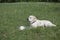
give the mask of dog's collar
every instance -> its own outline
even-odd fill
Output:
[[[36,21],[32,22],[30,23],[32,24],[36,22]]]

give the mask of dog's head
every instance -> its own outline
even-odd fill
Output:
[[[28,22],[29,20],[31,24],[32,23],[36,21],[37,19],[35,16],[31,15],[28,17]]]

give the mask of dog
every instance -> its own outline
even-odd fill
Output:
[[[46,20],[42,20],[36,19],[38,18],[33,15],[30,15],[28,18],[29,23],[30,21],[30,26],[33,27],[48,27],[57,26],[51,22],[52,21]]]

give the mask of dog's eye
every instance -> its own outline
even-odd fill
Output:
[[[32,18],[31,16],[30,19]]]

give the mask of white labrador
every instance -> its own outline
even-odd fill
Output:
[[[31,15],[28,17],[29,22],[30,20],[30,25],[33,27],[44,27],[44,26],[48,27],[57,26],[50,21],[46,20],[38,20],[35,16]]]

